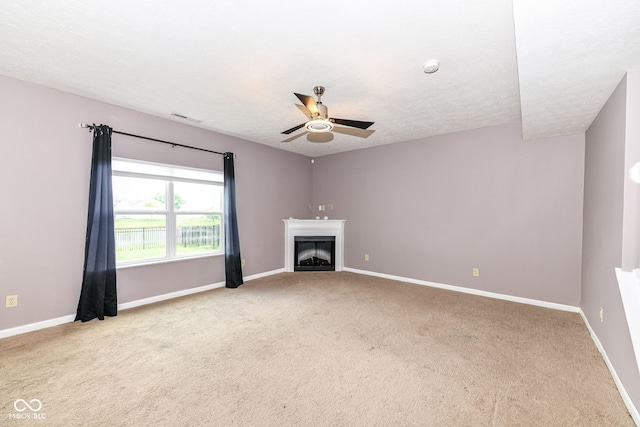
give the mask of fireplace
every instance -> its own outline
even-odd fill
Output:
[[[335,271],[335,236],[294,236],[294,271]]]
[[[298,261],[296,254],[296,238],[303,237],[320,238],[323,240],[333,239],[333,248],[330,262],[335,265],[330,271],[342,271],[344,266],[344,228],[346,220],[304,220],[291,218],[284,220],[285,230],[285,255],[284,259],[285,271],[290,272],[299,271],[294,268]],[[322,263],[322,261],[317,262]]]

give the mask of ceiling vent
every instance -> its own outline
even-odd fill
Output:
[[[171,116],[174,117],[196,123],[200,123],[203,121],[198,119],[193,118],[177,113],[171,113]]]

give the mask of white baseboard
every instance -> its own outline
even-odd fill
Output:
[[[636,425],[640,426],[640,414],[634,404],[627,392],[600,341],[594,330],[592,328],[587,318],[582,310],[580,308],[579,312],[592,338],[603,358],[612,376],[622,398],[630,414]]]
[[[408,278],[380,273],[373,272],[344,267],[344,271],[373,276],[431,287],[480,296],[537,306],[559,310],[578,313],[580,309],[579,307],[538,300],[513,296],[485,291],[469,288],[455,286],[415,279]]]
[[[147,298],[117,305],[119,310],[124,310],[171,299],[193,294],[219,288],[225,287],[225,282],[219,282],[217,283],[178,291]],[[243,281],[249,281],[268,276],[284,272],[284,268],[275,270],[243,277]]]
[[[187,289],[151,297],[142,299],[120,304],[118,304],[118,310],[124,310],[158,302],[189,295],[214,289],[224,287],[226,282],[220,282],[195,288]]]
[[[286,272],[285,268],[281,268],[279,269],[278,269],[262,273],[256,274],[250,276],[244,277],[244,281],[247,281],[254,280],[259,278],[266,277]]]
[[[118,310],[124,310],[170,299],[224,287],[226,282],[221,282],[212,284],[178,291],[124,303],[118,305]],[[69,315],[7,329],[0,330],[0,339],[51,327],[75,321],[75,313]],[[284,272],[284,268],[275,270],[248,276],[243,278],[244,282]]]
[[[67,323],[72,323],[75,319],[75,314],[70,315],[29,324],[8,329],[0,330],[0,339],[12,336],[35,331],[38,330],[56,326]]]

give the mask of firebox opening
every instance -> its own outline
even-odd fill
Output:
[[[294,251],[294,271],[335,271],[335,236],[295,236],[294,239],[295,246]]]

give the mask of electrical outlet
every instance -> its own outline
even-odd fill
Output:
[[[11,296],[6,296],[6,303],[5,307],[8,308],[17,307],[18,303],[18,295],[9,295]]]
[[[479,277],[479,269],[477,268],[473,268],[472,273],[474,277]]]
[[[365,254],[364,256],[364,260],[367,261],[369,261],[369,254]]]
[[[603,309],[604,308],[600,307],[599,314],[600,321],[603,322]]]
[[[246,264],[246,259],[242,259],[241,262],[241,266],[243,266],[243,268]]]

